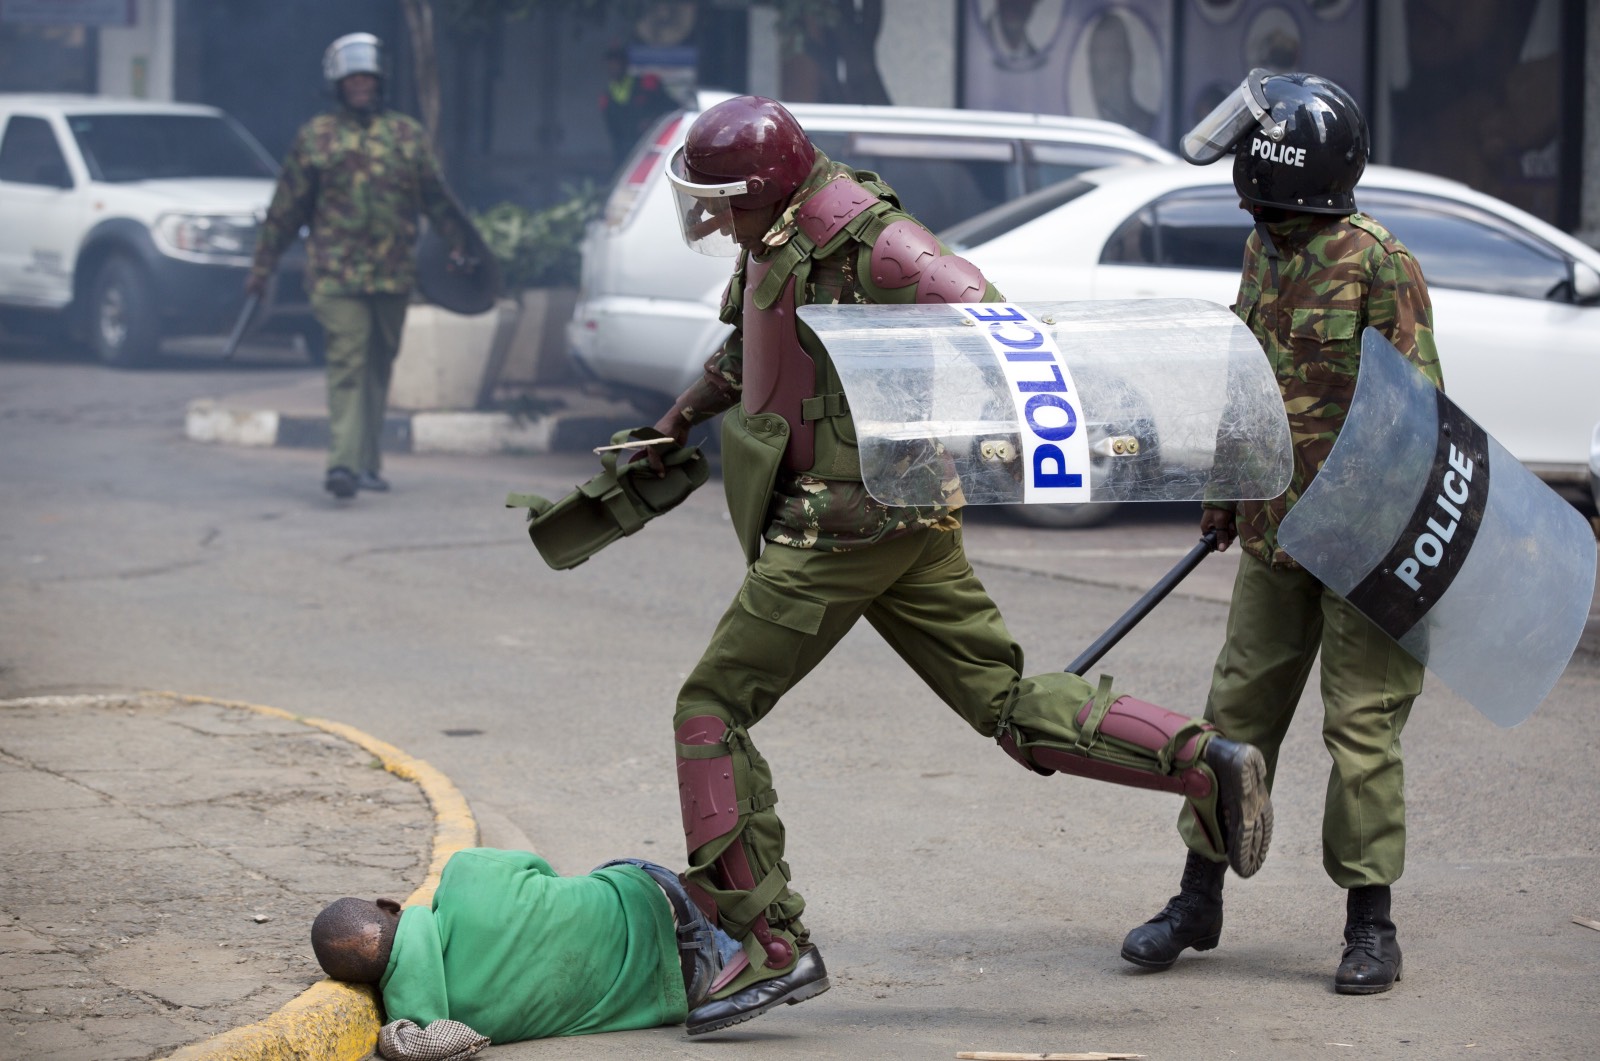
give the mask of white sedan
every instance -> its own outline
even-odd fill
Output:
[[[1400,169],[1370,165],[1356,190],[1357,207],[1386,225],[1417,256],[1433,299],[1435,333],[1447,390],[1454,401],[1530,469],[1550,483],[1586,488],[1592,433],[1600,416],[1600,252],[1519,209],[1454,181]],[[975,262],[1011,301],[1193,297],[1229,305],[1236,295],[1250,223],[1232,185],[1230,164],[1205,167],[1171,164],[1092,171],[982,214],[940,234],[947,244]],[[1071,525],[1088,516],[1039,506],[1015,513],[1033,523]]]

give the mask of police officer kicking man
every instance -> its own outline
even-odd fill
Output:
[[[1189,827],[1243,877],[1255,872],[1267,852],[1272,822],[1262,755],[1251,746],[1226,739],[1213,726],[1061,672],[1023,677],[1023,655],[964,555],[955,483],[936,506],[894,508],[874,499],[863,486],[855,429],[837,372],[816,336],[795,315],[807,304],[894,304],[1001,301],[974,265],[947,252],[876,175],[833,162],[814,147],[792,115],[772,99],[744,96],[720,103],[698,117],[668,168],[686,241],[696,250],[738,257],[721,313],[735,332],[655,428],[683,444],[690,428],[725,410],[723,471],[729,509],[749,565],[743,584],[678,696],[674,724],[690,890],[745,948],[686,1022],[690,1035],[713,1031],[816,995],[829,986],[823,961],[801,920],[804,900],[792,889],[771,771],[749,732],[863,616],[951,709],[1031,772],[1067,773],[1183,795]]]
[[[338,38],[325,50],[323,73],[339,104],[333,112],[317,116],[300,129],[286,159],[267,216],[259,230],[253,266],[245,284],[248,294],[262,295],[282,253],[303,226],[309,226],[306,284],[315,316],[326,332],[328,397],[331,442],[324,485],[338,499],[349,499],[360,490],[387,491],[390,485],[380,476],[380,441],[391,376],[415,274],[414,254],[419,208],[427,214],[461,260],[467,247],[466,224],[446,189],[421,124],[384,106],[382,43],[372,34],[356,33]]]
[[[1380,224],[1357,210],[1353,192],[1367,162],[1369,134],[1357,105],[1342,88],[1315,75],[1254,72],[1181,142],[1187,160],[1205,165],[1233,150],[1234,183],[1256,227],[1246,244],[1242,280],[1234,309],[1259,340],[1277,375],[1295,447],[1292,480],[1285,494],[1265,502],[1205,502],[1200,529],[1217,533],[1220,550],[1237,538],[1244,550],[1204,718],[1232,737],[1259,746],[1267,758],[1269,787],[1281,745],[1319,650],[1324,741],[1332,759],[1323,820],[1323,868],[1347,896],[1346,945],[1333,981],[1339,994],[1387,992],[1402,975],[1402,961],[1390,907],[1390,886],[1404,870],[1405,826],[1400,735],[1423,680],[1423,666],[1345,600],[1322,585],[1278,546],[1277,528],[1319,471],[1337,439],[1354,393],[1364,328],[1375,328],[1439,386],[1443,386],[1431,329],[1431,306],[1421,270],[1406,248]],[[1178,894],[1150,921],[1129,932],[1120,953],[1125,960],[1150,969],[1169,969],[1183,950],[1216,948],[1223,923],[1224,851],[1185,814],[1178,828],[1189,850]]]

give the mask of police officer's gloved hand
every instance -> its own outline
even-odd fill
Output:
[[[245,278],[244,289],[247,296],[263,297],[267,287],[268,279],[266,275],[253,271]]]

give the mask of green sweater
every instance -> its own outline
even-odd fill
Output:
[[[387,1020],[408,1019],[422,1026],[442,1018],[460,1021],[496,1043],[649,1027],[682,1022],[686,1016],[686,1001],[670,905],[647,873],[631,865],[613,866],[582,877],[558,877],[545,860],[531,853],[480,848],[457,852],[446,865],[431,908],[409,906],[401,916],[387,970],[380,984]]]

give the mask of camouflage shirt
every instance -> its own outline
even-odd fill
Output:
[[[1248,239],[1240,289],[1234,309],[1261,344],[1278,380],[1290,426],[1293,455],[1292,481],[1284,494],[1268,501],[1248,501],[1211,507],[1235,507],[1241,548],[1274,566],[1298,567],[1276,543],[1279,524],[1322,467],[1340,431],[1355,388],[1363,329],[1372,326],[1440,387],[1442,379],[1431,328],[1431,305],[1420,267],[1404,246],[1380,224],[1361,213],[1339,218],[1306,214],[1268,227],[1282,258],[1274,265],[1255,232]]]
[[[419,213],[425,210],[439,230],[456,248],[465,245],[460,219],[444,185],[422,126],[409,116],[388,109],[364,116],[344,107],[316,117],[301,128],[285,162],[267,216],[258,233],[253,272],[266,277],[276,268],[278,258],[303,226],[309,226],[307,291],[332,296],[377,293],[409,294],[415,279],[414,251]]]
[[[924,529],[951,530],[961,526],[954,503],[923,507],[889,506],[873,498],[859,479],[825,478],[813,474],[780,469],[764,538],[773,543],[822,551],[842,551],[892,539]],[[742,304],[748,252],[742,252],[724,301],[736,330],[707,363],[701,380],[684,397],[690,400],[684,414],[693,421],[705,420],[739,401],[743,367]],[[828,257],[814,257],[804,288],[796,292],[796,307],[813,304],[870,304],[877,300],[858,276],[857,264],[862,245],[848,241]],[[840,174],[863,181],[877,181],[876,176],[829,160],[819,152],[816,166],[768,237],[769,243],[782,243],[797,208],[827,182]],[[959,482],[952,478],[944,483],[944,501],[958,503]],[[900,289],[901,300],[912,298],[914,286]],[[897,211],[887,216],[896,219],[910,216]]]

